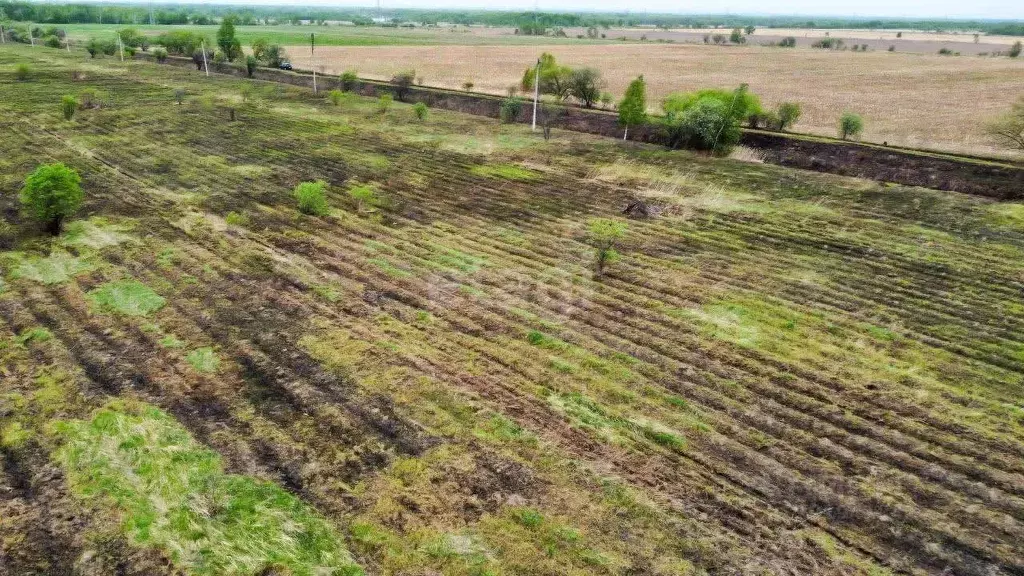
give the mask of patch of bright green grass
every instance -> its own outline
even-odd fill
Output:
[[[97,269],[97,264],[90,259],[83,257],[77,257],[63,251],[55,251],[46,257],[32,257],[26,258],[16,265],[11,276],[15,278],[23,278],[47,285],[61,284],[80,274]]]
[[[36,327],[23,330],[19,335],[14,338],[17,343],[24,346],[31,342],[44,342],[49,340],[52,338],[52,334],[46,327]]]
[[[212,373],[216,371],[221,361],[211,347],[203,347],[192,351],[187,355],[186,359],[193,368],[199,372],[204,373]]]
[[[152,406],[117,401],[95,412],[91,420],[60,421],[53,428],[64,444],[54,454],[64,468],[73,493],[82,498],[100,502],[117,510],[123,519],[123,529],[135,545],[159,548],[184,572],[197,575],[256,574],[272,566],[282,568],[295,575],[334,574],[356,575],[364,573],[353,561],[335,530],[294,496],[272,483],[223,472],[220,456],[196,442],[174,418]]]
[[[476,175],[491,178],[519,181],[531,181],[538,178],[538,173],[534,171],[514,165],[506,164],[500,165],[481,165],[470,168],[470,172]]]
[[[129,316],[146,316],[162,308],[166,303],[165,299],[157,294],[147,286],[135,280],[123,280],[119,281],[109,282],[89,292],[90,298],[103,309],[112,311]]]
[[[75,221],[68,224],[60,242],[65,245],[96,250],[130,241],[132,237],[126,233],[130,228],[125,225],[110,224],[99,217],[88,220]]]
[[[384,258],[371,258],[366,261],[376,266],[390,276],[398,278],[403,278],[412,276],[413,274],[406,270],[397,267]]]
[[[180,348],[184,346],[184,342],[183,342],[174,335],[169,334],[160,339],[159,342],[160,345],[165,348]]]

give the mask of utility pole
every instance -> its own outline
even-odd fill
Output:
[[[532,131],[536,131],[537,125],[537,120],[539,97],[539,80],[541,63],[541,59],[538,59],[536,67],[535,80],[535,89],[533,110]]]
[[[311,33],[310,37],[311,43],[311,65],[313,72],[313,84],[314,94],[318,93],[317,87],[316,76],[316,67],[314,50],[315,42],[315,34]]]
[[[204,67],[207,78],[209,75],[209,71],[206,54],[205,49],[205,41],[201,41],[201,47],[203,58]]]

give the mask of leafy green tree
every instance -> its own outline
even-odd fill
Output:
[[[753,35],[756,30],[755,26],[751,25],[749,25],[745,27],[744,32],[746,35]]]
[[[616,244],[624,237],[627,230],[627,223],[607,218],[594,218],[588,221],[588,240],[595,249],[595,277],[602,276],[606,267],[619,259],[620,255],[615,249]]]
[[[846,112],[841,116],[839,124],[839,135],[841,139],[846,140],[850,138],[855,138],[863,132],[864,124],[862,117],[856,113],[850,112]]]
[[[776,128],[780,131],[784,131],[792,126],[797,122],[801,115],[801,108],[798,103],[784,102],[779,105],[776,112],[777,118]]]
[[[554,56],[548,53],[542,53],[538,64],[529,68],[524,72],[521,83],[523,93],[532,93],[537,79],[537,69],[540,68],[540,92],[554,96],[560,100],[564,100],[569,94],[569,83],[572,73],[572,69],[566,66],[561,66],[556,63]]]
[[[378,207],[380,200],[376,191],[371,185],[357,185],[349,190],[349,196],[356,202],[356,209],[359,214],[365,211],[372,211]]]
[[[1021,97],[1012,107],[1010,111],[986,126],[986,132],[999,143],[1009,148],[1024,152],[1024,97]]]
[[[677,95],[670,95],[662,105],[665,112],[664,125],[667,132],[669,146],[673,148],[683,147],[712,152],[716,154],[725,154],[739,141],[741,134],[739,124],[742,119],[747,118],[753,113],[760,113],[760,103],[744,84],[731,93],[718,90],[706,90],[691,94]]]
[[[148,39],[135,28],[125,28],[118,31],[117,33],[121,40],[121,41],[124,46],[141,47],[145,44],[148,48]]]
[[[259,63],[258,59],[252,55],[248,55],[245,60],[247,75],[250,79],[253,77]]]
[[[502,100],[499,110],[499,117],[502,123],[514,123],[522,111],[523,105],[523,99],[516,97],[509,97]]]
[[[294,190],[294,194],[300,211],[305,214],[319,216],[326,216],[329,212],[329,207],[326,196],[326,190],[327,184],[323,181],[316,181],[314,182],[303,182],[297,185]]]
[[[1024,44],[1020,41],[1018,41],[1013,44],[1008,53],[1011,58],[1015,58],[1019,56],[1024,48]]]
[[[62,163],[42,164],[31,174],[26,179],[19,198],[24,210],[32,217],[46,226],[47,230],[55,236],[60,234],[64,220],[74,214],[81,207],[84,197],[80,184],[80,177],[77,172]]]
[[[284,50],[281,46],[275,44],[267,47],[266,51],[264,53],[264,59],[270,67],[277,68],[285,61],[287,57]]]
[[[251,43],[252,55],[258,60],[262,61],[265,59],[267,51],[270,45],[269,41],[264,38],[257,38]]]
[[[731,43],[738,44],[742,44],[746,42],[746,39],[743,35],[743,31],[739,28],[734,28],[731,33],[729,39]]]
[[[415,70],[405,70],[394,75],[391,79],[391,83],[394,87],[396,96],[399,101],[403,101],[408,94],[415,82]]]
[[[619,124],[625,127],[623,140],[628,139],[628,132],[630,127],[642,124],[647,120],[646,83],[642,75],[630,83],[622,100],[619,105]]]
[[[587,108],[592,108],[595,102],[599,101],[604,83],[598,70],[588,67],[572,70],[569,76],[568,83],[568,94],[582,103]]]
[[[242,54],[240,41],[235,36],[235,16],[225,16],[217,32],[217,44],[224,56],[228,61],[233,61]]]
[[[328,100],[335,106],[339,106],[344,96],[343,92],[339,90],[331,90],[328,94]]]
[[[359,79],[356,71],[352,70],[348,70],[341,74],[340,79],[342,90],[350,92],[357,90]]]
[[[74,96],[66,95],[61,98],[61,111],[63,116],[66,121],[71,121],[78,106],[78,103]]]
[[[425,120],[428,114],[428,108],[426,104],[422,102],[417,102],[413,107],[413,111],[416,118],[421,121]]]

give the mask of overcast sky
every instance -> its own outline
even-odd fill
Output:
[[[638,12],[777,14],[905,17],[910,18],[979,18],[1024,19],[1024,0],[768,0],[724,0],[712,3],[689,0],[536,0],[537,6],[542,10],[632,11]],[[383,6],[394,8],[484,8],[500,10],[528,10],[534,7],[535,0],[383,0]],[[218,0],[212,3],[345,6],[374,6],[377,0]],[[208,3],[201,0],[191,0],[200,3]]]

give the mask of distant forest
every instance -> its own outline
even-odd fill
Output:
[[[712,15],[563,12],[526,12],[471,10],[391,9],[378,14],[376,9],[286,6],[253,6],[158,4],[154,5],[81,3],[58,4],[0,0],[0,21],[8,20],[55,24],[79,23],[138,24],[212,24],[225,15],[234,15],[240,25],[336,21],[350,21],[357,25],[382,25],[397,26],[405,23],[483,25],[508,27],[653,26],[661,27],[726,28],[751,26],[805,28],[911,29],[945,31],[980,31],[985,33],[1024,36],[1024,22],[999,20],[899,19],[878,19],[843,17],[828,17]],[[376,16],[383,16],[388,22],[373,22]]]

